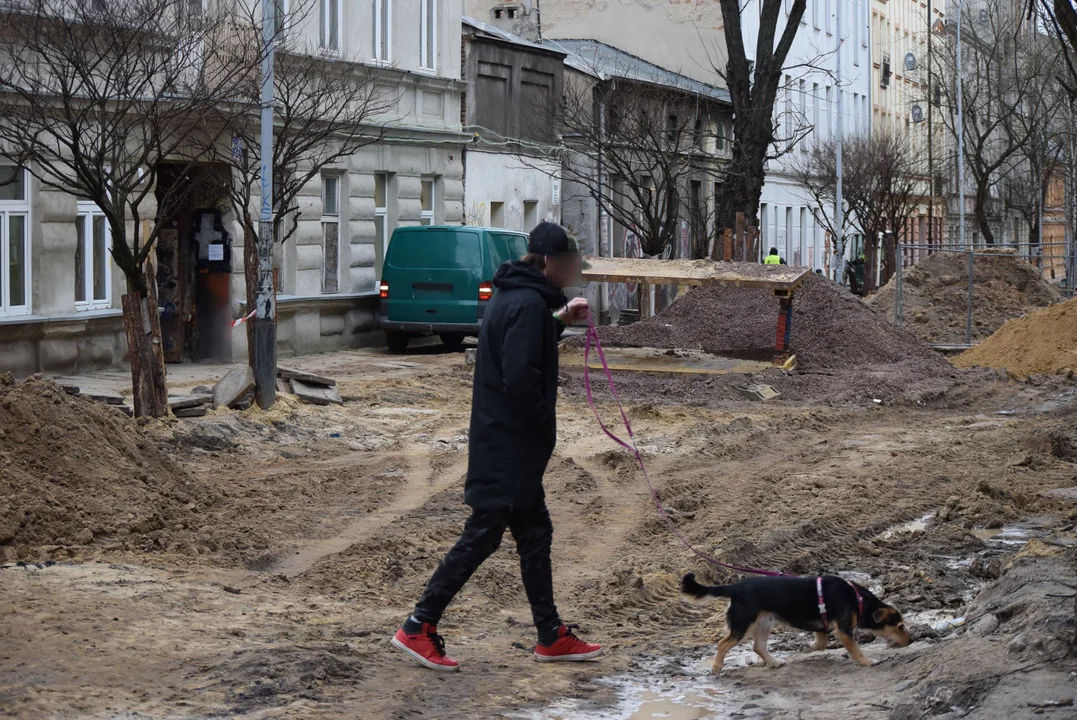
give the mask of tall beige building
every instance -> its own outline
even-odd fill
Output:
[[[922,201],[899,242],[940,243],[945,230],[945,200],[938,188],[932,194],[928,160],[932,160],[936,176],[942,173],[946,150],[946,136],[940,108],[932,104],[933,88],[929,88],[929,62],[937,62],[944,42],[941,31],[946,9],[945,0],[871,0],[872,105],[872,132],[896,131],[909,136],[911,149],[923,163]],[[934,32],[931,41],[936,58],[929,60],[928,38]],[[929,148],[929,136],[934,138]]]

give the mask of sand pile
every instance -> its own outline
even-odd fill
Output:
[[[954,358],[953,362],[960,367],[980,366],[1002,368],[1018,376],[1055,372],[1061,369],[1077,370],[1077,298],[1033,312],[1025,317],[1007,322],[997,331],[981,343]]]
[[[37,376],[16,383],[9,374],[0,376],[0,561],[25,555],[29,547],[40,546],[115,546],[151,550],[170,547],[193,551],[199,527],[207,521],[200,514],[220,501],[221,493],[193,479],[161,452],[139,425],[106,405],[66,395],[55,383]]]
[[[886,322],[879,313],[836,284],[811,274],[795,296],[791,344],[802,370],[823,370],[911,362],[924,372],[930,374],[946,372],[948,366],[941,357],[915,336]],[[605,327],[600,329],[601,340],[611,346],[697,349],[709,353],[748,359],[770,359],[773,355],[779,303],[767,290],[711,286],[694,289],[654,318],[625,327]]]
[[[911,332],[931,343],[965,343],[967,297],[967,256],[955,253],[934,253],[904,272],[903,307],[903,324]],[[1002,326],[1006,321],[1060,301],[1061,297],[1035,267],[1011,254],[977,255],[975,259],[973,297],[973,338],[980,339],[986,337]],[[895,322],[896,277],[869,299],[868,303],[880,310],[890,322]]]

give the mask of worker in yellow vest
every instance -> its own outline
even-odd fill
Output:
[[[780,257],[776,248],[771,248],[768,256],[764,259],[763,263],[769,265],[782,265],[786,264],[785,260]]]

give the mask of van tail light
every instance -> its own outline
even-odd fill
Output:
[[[389,299],[389,285],[386,281],[382,280],[379,285],[379,295],[381,299]]]
[[[488,301],[492,298],[493,292],[493,285],[489,282],[484,282],[479,285],[478,297],[480,301]]]

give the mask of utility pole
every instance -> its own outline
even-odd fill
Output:
[[[276,0],[262,0],[263,9],[262,18],[263,42],[260,133],[261,206],[257,244],[258,256],[258,291],[252,329],[254,348],[254,373],[256,385],[256,402],[260,408],[267,409],[274,404],[276,388],[276,301],[273,277],[274,239],[273,224],[273,158],[274,58],[277,30],[275,18]]]
[[[928,158],[929,170],[928,245],[929,253],[934,241],[934,229],[935,219],[934,214],[935,184],[932,123],[934,98],[933,90],[932,49],[933,21],[933,11],[932,0],[928,0],[927,5],[927,104]]]
[[[844,240],[843,189],[842,185],[843,179],[842,157],[843,139],[843,104],[842,71],[842,7],[845,0],[837,0],[836,15],[836,82],[837,95],[836,160],[836,188],[835,211],[836,215],[835,230],[835,251],[840,254],[836,264],[842,275],[836,280],[840,283],[844,284]]]

